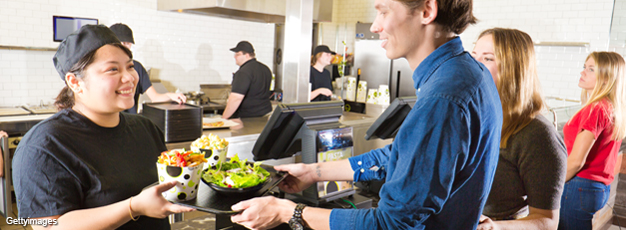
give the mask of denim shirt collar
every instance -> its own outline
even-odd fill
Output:
[[[459,55],[464,52],[464,49],[460,37],[457,36],[451,40],[439,47],[423,60],[415,70],[413,76],[414,86],[417,90],[422,84],[426,82],[429,78],[440,65],[451,58]]]

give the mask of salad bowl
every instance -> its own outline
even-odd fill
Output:
[[[229,161],[221,160],[214,165],[202,171],[202,182],[218,193],[227,195],[234,194],[240,195],[245,194],[249,194],[257,192],[267,184],[272,182],[272,178],[271,175],[265,168],[261,167],[261,163],[252,163],[245,160],[241,161],[236,154]]]

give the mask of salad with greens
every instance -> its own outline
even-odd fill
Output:
[[[221,187],[232,188],[244,188],[256,186],[266,181],[270,175],[268,171],[261,167],[260,168],[261,162],[256,162],[252,165],[246,163],[248,159],[242,160],[236,155],[226,162],[218,161],[216,165],[207,169],[202,176],[203,180],[206,182],[212,183]]]

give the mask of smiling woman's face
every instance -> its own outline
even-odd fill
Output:
[[[499,78],[498,71],[497,60],[495,55],[493,37],[490,33],[479,38],[476,42],[475,46],[471,54],[476,60],[482,63],[487,67],[491,74],[494,81],[496,84]]]
[[[92,63],[84,71],[85,77],[79,83],[79,88],[76,94],[77,100],[83,106],[80,108],[88,110],[93,113],[113,113],[122,111],[131,108],[134,104],[134,97],[136,86],[138,82],[138,75],[134,68],[133,60],[121,49],[111,45],[105,45],[97,50]]]

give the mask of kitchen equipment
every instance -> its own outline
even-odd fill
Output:
[[[205,93],[205,94],[210,100],[210,102],[213,102],[219,104],[226,104],[228,98],[230,94],[232,86],[229,84],[201,84],[200,86],[200,90]]]
[[[205,93],[201,91],[192,91],[184,94],[187,98],[187,103],[194,105],[200,105],[204,104],[204,101],[208,102],[210,100],[207,98],[203,98],[205,95]]]
[[[146,103],[143,107],[142,115],[148,118],[158,126],[163,131],[165,139],[165,142],[172,142],[189,141],[194,140],[202,135],[202,123],[203,109],[199,106],[188,104],[180,104],[172,102],[164,102],[162,103]]]
[[[58,110],[54,105],[39,105],[37,106],[22,106],[22,108],[32,113],[33,114],[53,114],[59,111]]]

